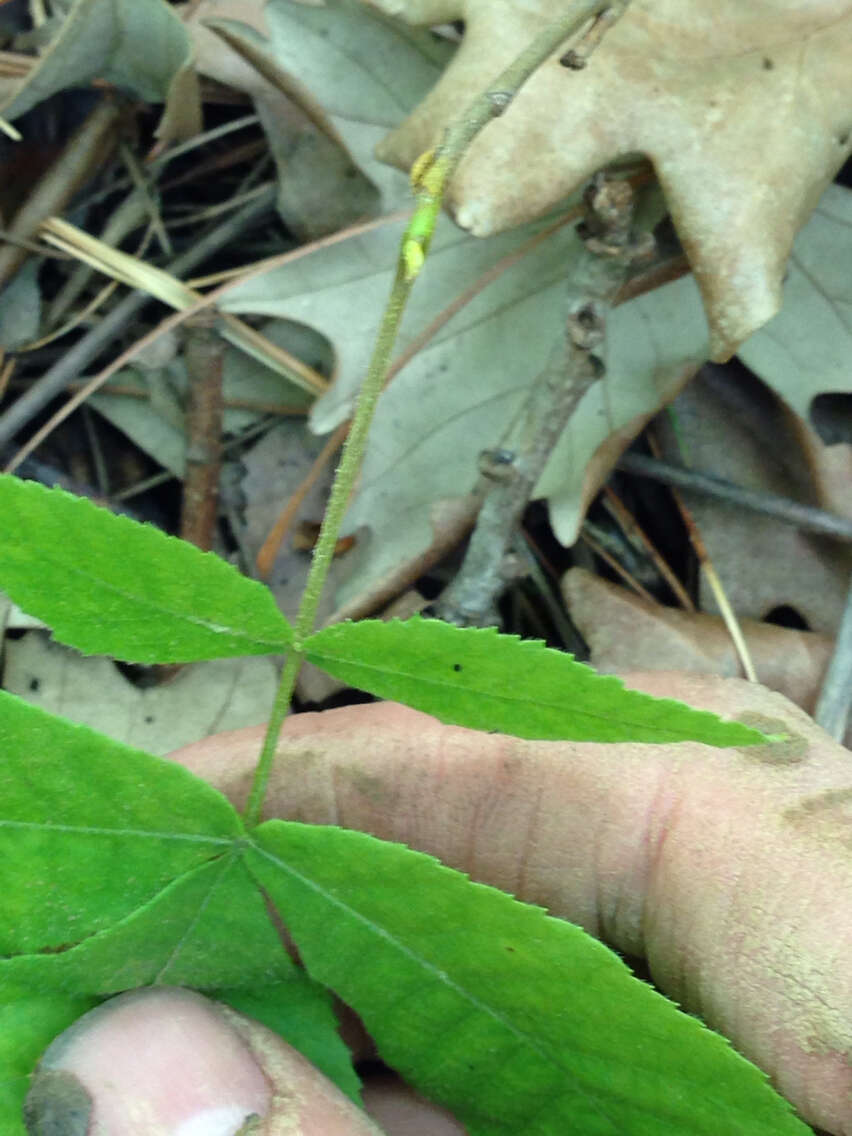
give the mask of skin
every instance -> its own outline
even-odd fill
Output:
[[[663,990],[709,1022],[766,1071],[807,1122],[838,1136],[852,1136],[852,867],[850,856],[852,757],[785,698],[745,682],[694,675],[632,675],[628,684],[790,735],[788,742],[726,751],[688,743],[675,746],[607,745],[531,742],[455,728],[391,703],[295,716],[284,727],[265,815],[346,825],[438,855],[452,866],[570,919],[627,953],[646,957],[653,978]],[[171,756],[223,790],[239,808],[245,800],[262,731],[256,728],[208,738]],[[406,1129],[383,1117],[385,1131],[429,1136],[462,1130],[422,1127],[416,1113]]]
[[[41,1136],[219,1136],[380,1136],[379,1130],[342,1093],[274,1033],[228,1008],[189,990],[161,987],[122,994],[85,1015],[51,1045],[41,1060],[25,1109],[30,1130]],[[71,1127],[61,1114],[62,1102],[72,1099],[75,1117],[85,1115],[79,1127]]]

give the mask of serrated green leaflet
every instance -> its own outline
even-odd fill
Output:
[[[0,692],[0,893],[3,897],[0,955],[69,947],[123,918],[153,897],[174,877],[228,851],[243,829],[238,816],[222,795],[180,767],[118,743],[91,730],[54,717],[10,695]]]
[[[30,1075],[37,1060],[54,1037],[95,1004],[94,999],[56,995],[22,995],[0,1002],[0,1109],[0,1131],[6,1136],[25,1136],[22,1114],[23,1102],[30,1085]]]
[[[304,644],[305,657],[337,678],[383,698],[397,700],[453,724],[532,739],[561,739],[606,742],[630,741],[664,743],[693,740],[720,747],[766,742],[763,734],[739,723],[725,722],[712,713],[626,689],[618,678],[601,675],[564,653],[546,647],[541,643],[499,633],[494,629],[462,629],[439,621],[416,618],[405,621],[366,621],[334,625],[312,635]]]
[[[280,652],[292,641],[291,629],[266,587],[245,577],[213,553],[206,553],[157,529],[111,513],[69,493],[0,474],[0,523],[5,535],[0,547],[0,586],[27,612],[47,622],[58,640],[86,653],[106,654],[131,663],[170,663]]]
[[[473,1136],[661,1136],[717,1136],[721,1132],[766,1136],[805,1136],[806,1130],[760,1072],[722,1040],[634,977],[614,954],[579,929],[493,889],[478,885],[425,855],[351,831],[270,820],[255,831],[246,864],[279,909],[310,974],[330,987],[360,1014],[386,1061],[419,1089],[451,1108]]]

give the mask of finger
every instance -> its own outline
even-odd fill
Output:
[[[385,1075],[365,1080],[363,1093],[364,1105],[369,1114],[389,1136],[465,1136],[466,1130],[444,1109],[421,1098],[396,1077]]]
[[[849,848],[852,758],[787,699],[751,684],[704,675],[635,675],[630,684],[735,717],[747,714],[792,737],[785,744],[723,751],[699,745],[601,745],[526,741],[454,728],[394,704],[363,705],[290,719],[281,742],[267,800],[268,814],[359,829],[430,852],[456,868],[571,920],[630,954],[645,955],[659,987],[703,1017],[767,1072],[806,1119],[833,1132],[852,1132],[852,859]],[[259,745],[259,731],[239,731],[190,746],[173,756],[242,802]]]
[[[380,1130],[326,1078],[274,1033],[232,1010],[188,990],[163,987],[143,989],[115,997],[81,1018],[50,1045],[35,1072],[25,1107],[27,1129],[36,1136],[59,1133],[69,1136],[236,1136],[380,1136]]]

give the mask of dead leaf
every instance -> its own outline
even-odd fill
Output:
[[[574,238],[566,230],[551,236],[457,313],[399,374],[380,400],[361,483],[347,521],[348,531],[362,530],[353,577],[340,600],[346,611],[363,608],[362,600],[396,577],[400,565],[416,562],[435,542],[429,513],[436,501],[459,500],[474,486],[478,451],[499,443],[562,322],[562,277],[570,268]],[[613,319],[608,381],[589,394],[560,442],[537,490],[548,501],[554,531],[565,546],[574,542],[584,511],[626,445],[689,378],[697,362],[708,355],[707,325],[696,286],[685,278],[618,309]],[[340,377],[312,411],[311,428],[326,433],[347,417],[366,369],[382,307],[389,290],[401,225],[385,223],[357,232],[350,238],[301,254],[277,270],[237,288],[223,301],[228,310],[278,315],[310,324],[334,343]],[[766,331],[754,336],[742,350],[766,355],[763,376],[772,383],[770,361],[780,359],[777,343],[802,344],[810,331],[816,367],[810,374],[820,390],[849,389],[843,366],[845,351],[844,326],[839,267],[814,292],[826,318],[816,321],[811,308],[800,322],[797,301],[816,277],[810,242],[845,249],[852,231],[848,216],[852,193],[832,186],[798,239],[787,284],[790,299]],[[482,241],[467,238],[441,220],[426,271],[418,282],[401,332],[402,352],[437,315],[538,227],[534,226]],[[780,384],[786,392],[803,383],[793,351]],[[287,65],[308,86],[311,72],[301,72],[295,52]],[[276,0],[275,10],[289,13],[299,6]],[[337,4],[326,11],[327,20],[339,12]],[[320,99],[328,112],[331,93]]]
[[[171,681],[142,690],[126,679],[109,658],[80,655],[48,639],[46,633],[29,632],[18,639],[5,642],[4,689],[52,713],[92,727],[117,740],[162,756],[178,745],[227,728],[237,728],[262,721],[268,713],[277,685],[277,670],[271,658],[218,660],[185,666]]]
[[[379,192],[353,161],[341,137],[316,103],[314,96],[300,88],[281,67],[262,31],[267,29],[258,6],[225,6],[241,19],[222,19],[222,5],[208,0],[193,12],[192,27],[196,33],[199,69],[250,93],[277,168],[279,188],[278,209],[289,230],[302,242],[307,242],[379,212]],[[326,53],[328,67],[333,69],[336,63],[330,51]],[[237,57],[245,66],[236,68],[229,65]],[[252,16],[251,24],[244,23],[244,16]]]
[[[294,75],[319,104],[358,165],[381,192],[384,213],[409,202],[408,182],[375,158],[374,149],[384,134],[434,85],[452,55],[452,46],[426,32],[413,32],[377,13],[365,11],[356,0],[338,0],[318,7],[288,0],[270,0],[264,13],[270,34],[269,49],[280,67]]]
[[[108,386],[139,391],[140,398],[100,392],[90,396],[87,402],[158,463],[178,477],[183,478],[186,442],[183,410],[189,385],[183,356],[177,356],[172,343],[171,357],[142,367],[136,359],[133,365],[118,371]],[[297,408],[308,405],[306,394],[257,360],[228,346],[224,358],[223,390],[226,403],[251,402],[270,408],[287,405]],[[325,342],[306,326],[276,319],[260,325],[262,332],[270,341],[295,353],[321,368],[330,370],[330,361]],[[265,411],[239,408],[233,404],[224,411],[225,434],[238,434],[263,417]]]
[[[580,247],[571,230],[564,226],[515,262],[448,321],[399,373],[379,401],[360,483],[346,520],[347,531],[369,530],[369,541],[359,539],[352,576],[338,596],[346,604],[432,544],[431,505],[467,495],[478,478],[476,459],[480,450],[498,445],[511,426],[561,327],[565,275]],[[685,278],[618,308],[612,317],[607,380],[587,395],[553,455],[537,494],[549,496],[553,526],[565,544],[573,543],[586,506],[624,446],[685,383],[706,354],[706,325],[695,285]],[[371,227],[233,289],[222,301],[228,311],[279,315],[304,322],[328,336],[337,349],[339,379],[312,411],[312,428],[325,433],[345,419],[364,374],[395,266],[402,221]],[[418,283],[406,313],[398,346],[403,351],[452,300],[544,227],[541,223],[479,242],[442,219],[430,252],[429,269]]]
[[[828,189],[795,243],[784,288],[784,308],[761,332],[741,346],[739,357],[775,391],[794,416],[793,429],[811,469],[817,504],[845,516],[852,516],[849,487],[852,482],[852,435],[837,428],[837,414],[831,416],[835,425],[827,444],[822,441],[816,408],[821,400],[847,395],[852,389],[852,372],[848,363],[852,353],[852,277],[847,269],[852,260],[852,191],[832,184]]]
[[[409,202],[408,180],[373,156],[376,143],[435,83],[452,52],[450,45],[424,32],[411,32],[375,13],[367,12],[354,0],[318,7],[288,0],[272,0],[264,7],[262,0],[204,0],[189,22],[197,50],[199,70],[257,98],[265,121],[271,112],[304,131],[306,118],[283,93],[203,24],[214,19],[221,22],[234,40],[244,39],[262,47],[275,67],[291,77],[297,100],[302,87],[302,104],[310,103],[311,116],[325,116],[329,135],[340,139],[354,162],[380,192],[382,212],[388,212]],[[282,194],[296,192],[286,186],[286,167],[282,171]],[[274,112],[262,111],[271,102]]]
[[[247,555],[254,560],[263,545],[278,514],[301,483],[323,446],[321,440],[305,431],[302,422],[292,421],[278,424],[250,447],[242,457],[243,475],[239,484],[244,503],[240,511],[243,524],[238,538]],[[333,462],[324,475],[320,477],[307,494],[296,514],[285,546],[280,550],[267,581],[281,609],[289,619],[297,614],[311,558],[311,548],[294,548],[293,535],[300,522],[321,522],[333,473]],[[330,612],[330,600],[327,592],[321,601],[320,621]],[[340,560],[335,559],[333,567],[338,572]]]
[[[0,104],[0,114],[12,121],[51,95],[71,87],[82,86],[94,79],[103,79],[147,101],[167,103],[159,133],[164,142],[195,135],[201,128],[200,100],[186,30],[173,8],[162,0],[74,0],[49,47],[11,93]]]
[[[203,0],[193,6],[186,16],[187,4],[181,5],[178,10],[182,12],[184,24],[193,46],[197,69],[200,73],[236,90],[252,95],[272,96],[276,93],[274,87],[237,53],[204,25],[207,20],[237,20],[261,35],[266,35],[268,30],[264,17],[265,0]],[[286,112],[289,102],[281,96],[282,108]]]
[[[795,242],[784,287],[784,304],[778,315],[740,347],[739,356],[781,400],[777,403],[746,375],[707,369],[674,404],[684,455],[671,437],[669,455],[750,488],[764,489],[852,517],[852,444],[846,441],[823,442],[813,425],[814,407],[820,398],[846,396],[852,389],[848,360],[852,352],[852,280],[846,266],[852,262],[852,192],[840,186],[830,186]],[[810,628],[834,634],[844,605],[852,559],[848,546],[802,533],[770,518],[756,517],[688,493],[686,497],[735,608],[741,615],[762,618],[778,606],[794,607]],[[715,611],[710,593],[702,587],[702,604]]]
[[[299,159],[300,143],[307,148],[308,141],[319,133],[292,101],[207,24],[216,22],[240,28],[244,36],[253,31],[258,38],[266,39],[268,29],[264,16],[265,0],[202,0],[185,21],[193,44],[198,72],[247,95],[252,99],[277,167],[279,188],[278,208],[283,219],[301,239],[314,239],[324,231],[331,231],[326,224],[324,204],[345,201],[336,180],[332,184],[332,193],[325,192],[324,184],[313,220],[307,209],[303,210],[301,199],[293,201],[292,174],[296,171],[297,191],[302,179],[302,165]],[[334,147],[327,138],[323,151],[326,157]]]
[[[699,612],[691,613],[654,604],[581,568],[571,568],[562,579],[562,591],[572,619],[590,648],[592,666],[604,673],[622,673],[633,670],[674,671],[742,677],[742,669],[732,641],[720,616]],[[819,633],[790,629],[750,619],[741,619],[741,626],[760,682],[792,700],[812,714],[833,647],[833,638]]]
[[[41,319],[42,305],[37,275],[41,266],[35,258],[30,258],[24,265],[0,291],[0,348],[11,350],[23,346],[37,337]]]
[[[638,151],[652,160],[702,292],[712,328],[712,357],[723,360],[779,309],[784,268],[796,233],[852,148],[852,4],[847,0],[814,0],[808,4],[762,0],[634,0],[581,73],[567,73],[553,58],[531,78],[507,112],[484,129],[465,156],[451,187],[450,203],[458,223],[481,237],[520,224],[550,208],[598,168]],[[378,150],[382,158],[407,169],[421,152],[434,145],[445,123],[460,113],[544,26],[570,10],[570,0],[369,0],[374,6],[422,25],[458,18],[466,24],[461,47],[434,90]]]
[[[811,455],[828,451],[807,422],[796,417],[743,370],[705,367],[672,405],[677,438],[665,419],[658,425],[666,456],[751,489],[764,490],[806,504],[836,506],[843,516],[852,517],[847,481],[844,488],[822,489],[814,476],[819,470],[800,441],[806,437]],[[834,634],[844,607],[852,563],[852,550],[841,542],[809,534],[767,516],[758,515],[685,490],[684,495],[734,610],[741,616],[762,620],[778,607],[790,607],[799,614],[809,629]],[[699,596],[703,609],[717,611],[710,589],[702,579]]]

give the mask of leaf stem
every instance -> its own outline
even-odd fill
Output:
[[[448,183],[470,143],[489,121],[504,112],[528,78],[567,40],[593,19],[592,31],[603,17],[608,27],[620,17],[630,0],[577,0],[563,19],[548,26],[446,130],[436,150],[423,155],[410,171],[417,204],[402,239],[396,274],[381,322],[371,362],[359,396],[326,509],[294,630],[294,641],[284,665],[244,815],[248,828],[259,822],[280,732],[289,708],[304,655],[303,645],[313,631],[320,598],[332,560],[342,522],[363,458],[374,410],[387,376],[393,347],[412,287],[425,261]],[[583,57],[590,53],[588,44]]]
[[[312,632],[321,595],[333,557],[344,515],[361,463],[374,410],[390,364],[390,357],[413,281],[401,254],[390,296],[385,310],[367,375],[359,393],[352,421],[329,497],[294,629],[294,641],[285,663],[273,706],[245,813],[246,824],[250,826],[258,823],[281,727],[287,715],[303,657],[302,645]]]

